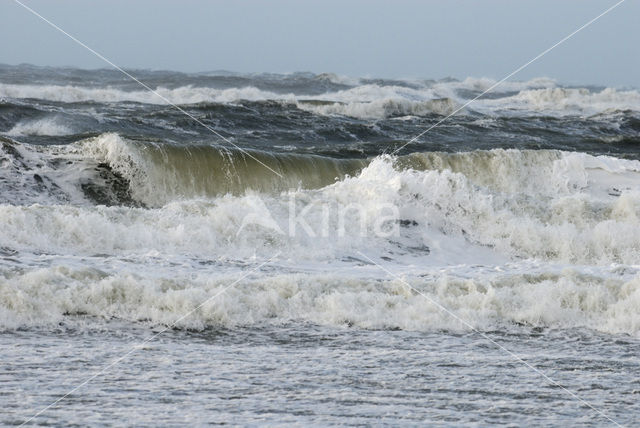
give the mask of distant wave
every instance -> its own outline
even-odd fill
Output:
[[[57,136],[72,135],[74,132],[63,120],[57,117],[47,117],[36,120],[29,120],[17,123],[11,130],[9,130],[6,134],[10,136]]]
[[[217,103],[225,104],[246,101],[275,101],[293,104],[304,110],[323,115],[341,115],[363,119],[379,119],[406,115],[421,116],[429,114],[448,114],[474,95],[491,87],[495,81],[488,79],[475,79],[469,78],[462,81],[440,82],[401,86],[390,84],[365,83],[342,90],[317,94],[306,94],[302,92],[281,92],[267,91],[250,86],[221,89],[188,85],[171,89],[163,87],[154,89],[164,98],[175,104]],[[539,78],[524,82],[505,82],[492,91],[492,95],[476,101],[468,108],[487,113],[516,112],[527,115],[551,111],[563,114],[595,114],[610,110],[631,110],[640,111],[640,94],[634,90],[619,90],[608,88],[599,91],[586,88],[558,88],[553,80]],[[133,102],[152,104],[167,104],[164,99],[146,90],[129,91],[113,87],[93,88],[76,86],[0,84],[0,98],[35,98],[61,102],[100,102],[104,103]]]
[[[304,110],[325,115],[342,115],[362,119],[381,119],[393,117],[414,116],[422,116],[430,114],[446,115],[452,113],[458,106],[455,101],[445,98],[416,102],[398,98],[389,98],[366,102],[353,102],[343,103],[325,102],[323,103],[298,101],[298,107]]]
[[[608,111],[623,110],[631,110],[640,111],[640,93],[635,90],[621,91],[611,88],[607,88],[600,91],[591,91],[585,88],[549,88],[521,91],[517,95],[483,102],[482,106],[495,110],[504,110],[509,109],[513,110],[568,114],[595,114]]]
[[[108,103],[113,102],[134,102],[152,104],[166,104],[165,99],[175,104],[214,103],[223,103],[241,100],[295,100],[293,95],[286,95],[260,90],[254,87],[248,87],[224,89],[220,89],[186,86],[170,89],[159,87],[153,89],[159,96],[147,90],[127,91],[115,88],[92,88],[67,85],[63,86],[55,85],[24,85],[0,84],[0,97],[11,98],[31,98],[70,103],[91,101]]]

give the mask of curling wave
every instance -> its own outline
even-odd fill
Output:
[[[283,251],[310,251],[340,259],[343,249],[380,246],[368,240],[384,207],[395,206],[390,223],[415,224],[404,243],[382,245],[391,253],[396,244],[415,249],[439,247],[433,241],[459,239],[494,255],[575,263],[640,263],[640,162],[607,157],[556,151],[491,150],[462,153],[422,153],[399,158],[381,156],[369,161],[355,160],[347,161],[308,157],[263,158],[295,185],[273,191],[280,179],[265,168],[241,157],[229,159],[217,149],[201,148],[197,156],[184,148],[160,149],[153,145],[125,144],[114,134],[76,144],[73,150],[96,162],[109,162],[107,166],[123,179],[131,198],[155,209],[66,206],[2,206],[2,216],[6,221],[3,244],[10,247],[24,243],[24,249],[37,250],[41,244],[57,252],[112,253],[118,248],[170,251],[175,248],[198,253],[196,243],[203,239],[202,249],[212,242],[229,253],[235,252],[236,236],[246,236],[253,249],[272,245],[283,246]],[[261,227],[240,231],[242,219],[248,214],[272,216],[278,230],[288,231],[292,199],[303,208],[310,225],[325,225],[329,232],[339,230],[339,219],[324,221],[324,209],[339,212],[354,203],[368,214],[368,223],[362,225],[356,211],[347,215],[345,242],[328,241],[307,236],[284,234],[275,239],[271,230]],[[69,175],[80,166],[95,174],[85,163],[71,164],[63,160],[67,185],[55,185],[61,189],[81,186],[92,176]],[[128,237],[113,242],[108,248],[92,247],[107,230],[120,230],[119,235]],[[163,230],[176,222],[187,229],[176,236]],[[41,176],[39,186],[65,180]],[[88,222],[80,235],[74,231],[85,217]],[[40,230],[36,237],[24,233],[31,229]],[[449,263],[434,254],[431,259]],[[335,174],[346,174],[335,182]],[[360,237],[361,229],[370,231]],[[226,172],[235,171],[230,179]]]
[[[367,164],[366,160],[329,158],[320,156],[240,150],[202,144],[185,146],[126,139],[113,132],[68,145],[48,146],[24,145],[5,139],[6,165],[11,167],[4,170],[5,197],[14,194],[13,202],[26,203],[30,195],[40,201],[48,195],[42,191],[47,187],[53,196],[63,190],[69,194],[64,200],[77,200],[82,197],[73,189],[80,187],[84,194],[95,202],[112,205],[135,202],[147,206],[161,206],[172,201],[220,196],[228,193],[241,194],[249,190],[261,192],[277,192],[294,188],[320,188],[350,175],[356,174]]]

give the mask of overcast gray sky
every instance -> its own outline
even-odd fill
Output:
[[[122,67],[189,71],[228,70],[244,72],[288,72],[297,71],[330,72],[353,76],[442,78],[447,76],[462,78],[467,76],[501,78],[617,2],[612,0],[485,0],[407,1],[345,0],[304,1],[272,0],[221,1],[111,0],[20,0]],[[552,77],[563,83],[640,87],[640,0],[628,0],[623,4],[516,76],[511,80],[522,80],[538,76]],[[1,0],[0,5],[0,63],[103,68],[106,64],[10,0]]]

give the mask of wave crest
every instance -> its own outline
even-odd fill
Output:
[[[274,192],[296,188],[318,188],[329,184],[349,174],[357,173],[367,163],[362,160],[347,160],[326,158],[312,155],[276,154],[258,151],[245,152],[207,145],[182,146],[125,140],[116,134],[106,134],[76,144],[75,149],[83,157],[106,163],[129,182],[132,197],[146,205],[159,206],[175,200],[222,195],[227,193],[241,194],[249,190],[264,192]],[[277,176],[263,165],[265,165],[282,175]]]
[[[54,117],[47,117],[37,120],[24,121],[17,124],[5,134],[13,137],[20,136],[60,136],[71,135],[75,132],[66,124],[61,122],[60,118]]]

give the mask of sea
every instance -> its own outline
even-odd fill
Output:
[[[500,83],[484,77],[390,79],[307,73],[188,73],[140,70],[96,70],[0,65],[0,425],[7,426],[483,426],[632,426],[640,424],[640,97],[637,88],[565,84],[546,77]]]

